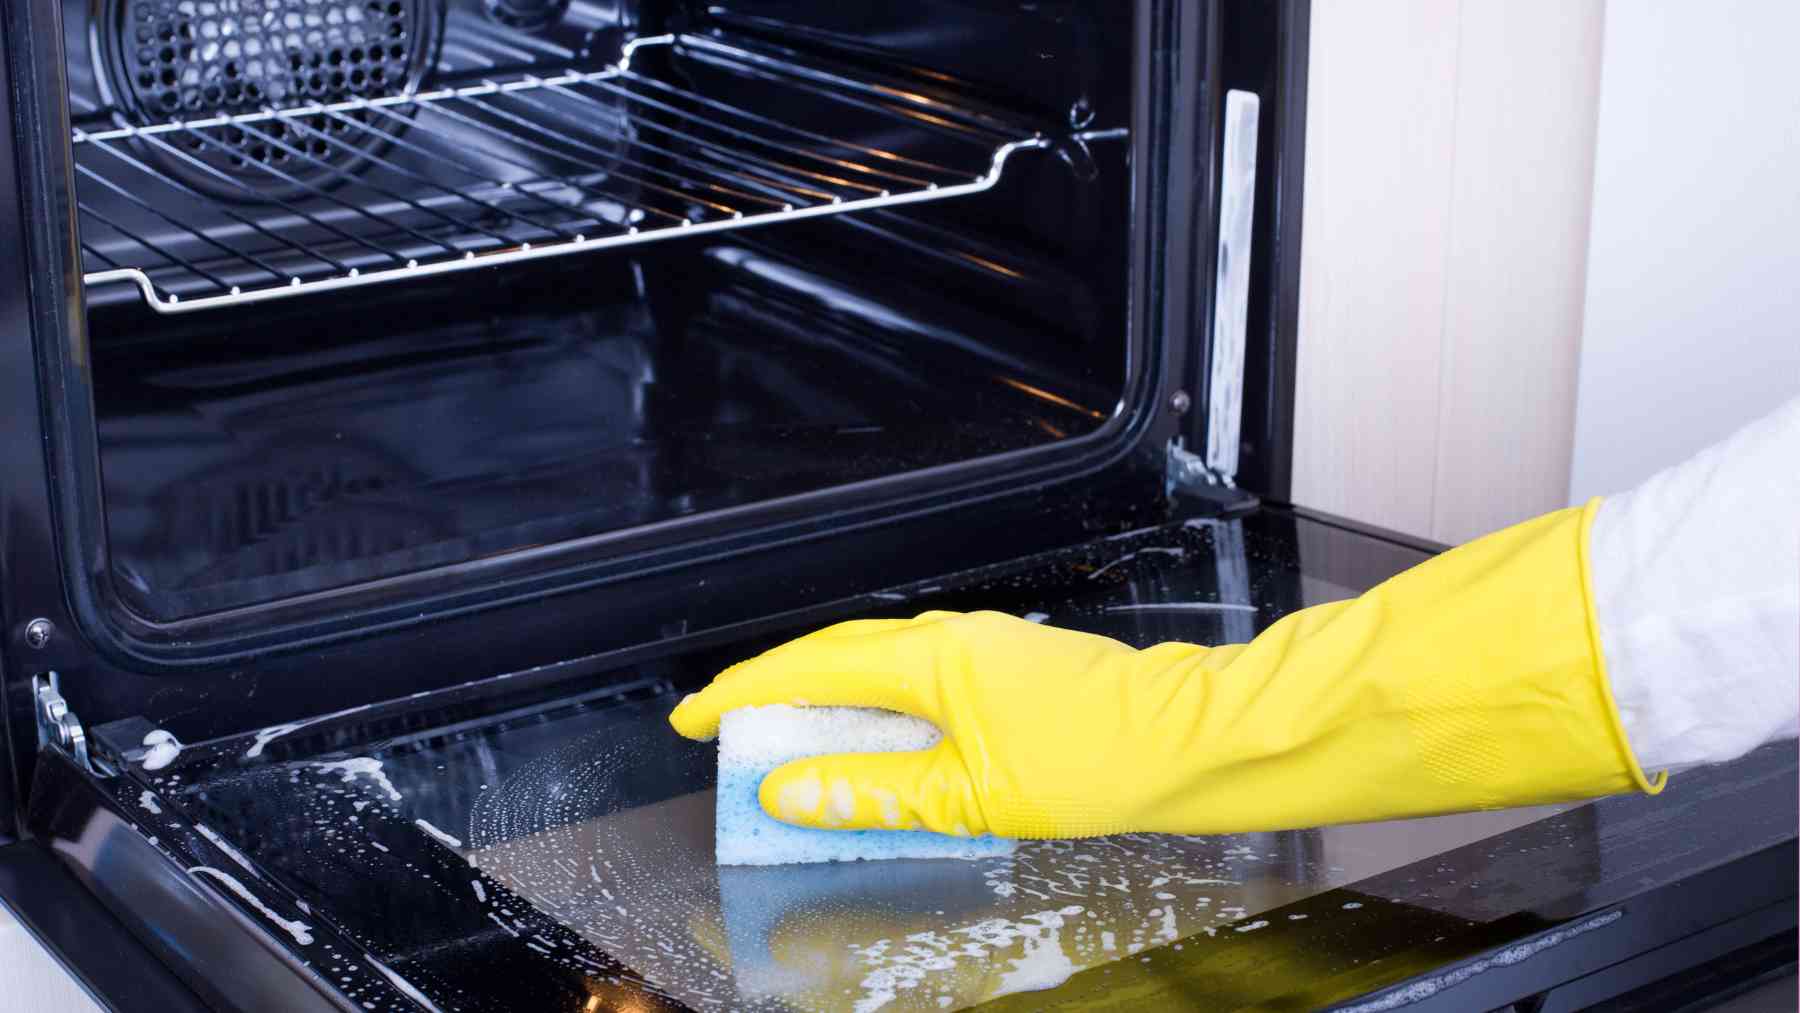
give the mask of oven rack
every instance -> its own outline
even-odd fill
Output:
[[[658,240],[966,196],[994,188],[1015,152],[1052,147],[1048,137],[979,110],[698,37],[669,35],[632,40],[617,63],[600,70],[481,83],[407,94],[72,133],[85,285],[130,284],[158,314],[186,313],[646,243]],[[687,88],[633,70],[632,57],[653,46],[782,97],[775,108],[801,110],[799,123]],[[854,141],[811,126],[825,120],[854,126]],[[1083,141],[1121,138],[1123,129],[1075,134]]]

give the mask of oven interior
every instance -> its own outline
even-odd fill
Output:
[[[1078,440],[1106,426],[1127,389],[1132,213],[1129,136],[1134,4],[903,3],[638,3],[616,0],[69,0],[63,11],[76,205],[109,581],[114,599],[149,621],[180,620],[744,508],[809,493]]]

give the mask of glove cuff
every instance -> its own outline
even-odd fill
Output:
[[[1587,798],[1636,789],[1656,793],[1662,784],[1648,779],[1630,750],[1606,674],[1593,609],[1585,547],[1595,505],[1552,513],[1465,544],[1397,578],[1367,595],[1386,621],[1362,656],[1362,668],[1377,681],[1395,677],[1413,748],[1438,785],[1431,808],[1492,808]]]
[[[1578,545],[1581,592],[1585,614],[1585,622],[1594,670],[1604,697],[1611,732],[1638,788],[1646,794],[1657,795],[1667,786],[1668,773],[1660,770],[1653,779],[1646,775],[1632,748],[1614,695],[1600,635],[1593,586],[1591,559],[1591,540],[1593,524],[1603,499],[1595,496],[1581,510]]]

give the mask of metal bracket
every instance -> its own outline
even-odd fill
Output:
[[[1172,497],[1179,495],[1204,502],[1212,507],[1208,512],[1217,515],[1240,513],[1255,508],[1260,502],[1255,495],[1235,487],[1232,479],[1209,468],[1204,457],[1187,449],[1178,437],[1168,443],[1166,453],[1165,482],[1168,494]]]
[[[60,693],[59,675],[52,671],[44,674],[33,676],[33,686],[39,750],[54,746],[69,754],[81,768],[97,776],[106,776],[91,759],[85,732],[77,716],[68,708],[67,703]]]
[[[1166,481],[1170,492],[1202,486],[1213,486],[1220,484],[1221,478],[1208,468],[1202,456],[1186,449],[1179,437],[1167,444],[1166,469]]]

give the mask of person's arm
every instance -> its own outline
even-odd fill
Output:
[[[1800,476],[1800,401],[1799,397],[1757,423],[1601,506],[1592,530],[1592,576],[1600,637],[1621,717],[1636,755],[1646,768],[1674,770],[1732,759],[1767,741],[1800,733]]]
[[[1202,833],[1264,830],[1560,801],[1662,786],[1644,774],[1628,734],[1663,743],[1649,728],[1667,722],[1656,678],[1668,666],[1638,664],[1629,652],[1655,642],[1634,619],[1633,574],[1597,586],[1590,560],[1612,568],[1620,550],[1592,545],[1599,502],[1529,521],[1446,552],[1357,597],[1293,613],[1245,645],[1208,648],[1174,642],[1139,651],[1107,638],[1046,627],[994,613],[929,613],[912,620],[869,620],[831,627],[733,667],[676,708],[670,720],[684,736],[709,738],[729,709],[777,703],[878,707],[911,713],[937,723],[944,741],[924,752],[820,757],[790,763],[764,778],[760,798],[771,816],[808,826],[913,828],[1022,837],[1072,837],[1131,831]],[[1768,508],[1728,522],[1764,525],[1749,541],[1788,562],[1760,621],[1795,637],[1793,518],[1771,519]],[[1730,677],[1755,684],[1769,701],[1787,692],[1780,720],[1792,723],[1794,674],[1775,652],[1758,648],[1735,654],[1749,666]],[[1781,493],[1780,483],[1751,462],[1713,472],[1712,481],[1755,481],[1734,503]],[[1622,723],[1604,642],[1616,635],[1632,707]],[[1791,405],[1769,438],[1790,461],[1799,457]],[[1683,625],[1681,636],[1720,640],[1747,635],[1744,626]],[[1635,532],[1640,511],[1627,500],[1614,533]],[[1689,681],[1719,679],[1717,671],[1689,666]],[[1705,705],[1714,695],[1698,690],[1687,696]]]

